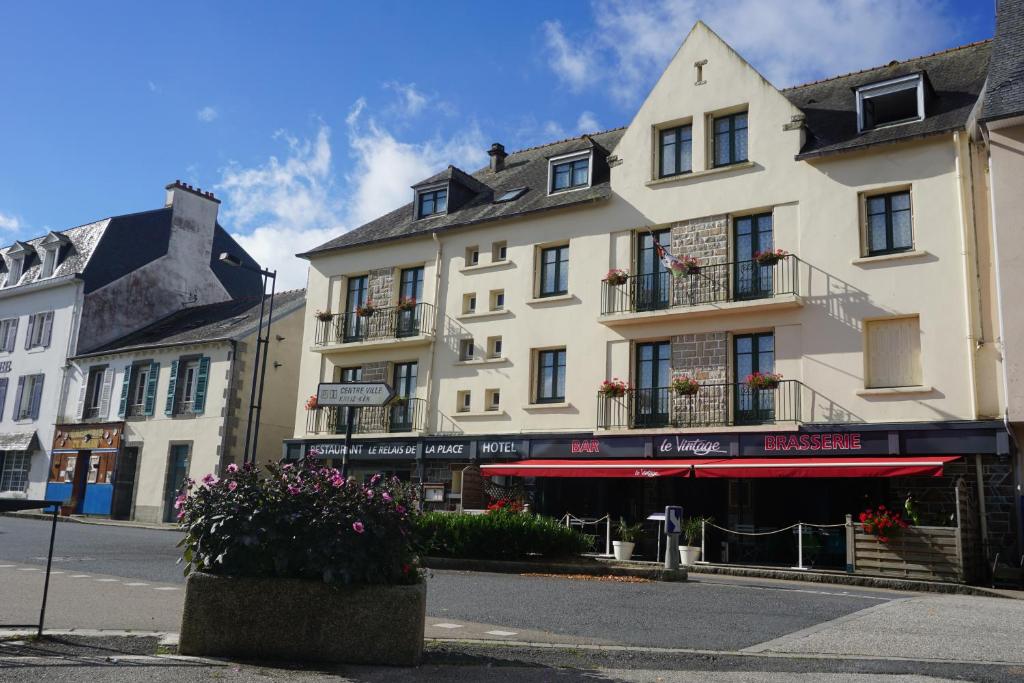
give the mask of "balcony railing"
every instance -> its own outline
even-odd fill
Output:
[[[335,314],[328,319],[317,321],[315,344],[321,345],[398,339],[432,334],[434,325],[434,308],[432,304],[418,303],[412,308],[403,309],[396,306],[376,309],[371,316],[359,316],[353,311]]]
[[[628,276],[625,283],[618,285],[602,284],[602,315],[648,311],[771,298],[783,295],[799,295],[798,259],[795,255],[787,255],[772,265],[761,265],[754,261],[743,261],[699,266],[699,271],[675,277],[669,271]]]
[[[685,428],[767,424],[785,422],[801,423],[801,382],[793,380],[782,380],[777,388],[765,389],[751,389],[744,383],[701,384],[697,395],[679,395],[671,388],[665,387],[629,390],[621,397],[599,395],[597,428],[602,429],[633,429],[667,427]]]
[[[307,411],[306,431],[310,434],[345,434],[348,410],[353,411],[353,433],[361,434],[374,433],[394,433],[420,431],[425,429],[426,415],[425,403],[424,399],[410,398],[387,406],[348,408],[332,406],[324,406]]]

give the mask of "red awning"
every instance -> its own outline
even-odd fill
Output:
[[[695,477],[702,478],[832,478],[922,476],[941,476],[944,464],[961,456],[903,456],[878,458],[865,457],[853,458],[742,458],[716,460],[695,465]]]
[[[706,459],[696,460],[642,459],[618,460],[549,460],[535,459],[496,464],[481,465],[482,474],[486,476],[496,475],[526,477],[633,478],[648,478],[670,476],[689,477],[694,464],[714,462]]]

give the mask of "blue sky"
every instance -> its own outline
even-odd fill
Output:
[[[289,257],[409,200],[410,185],[450,162],[470,171],[486,163],[486,147],[499,140],[510,150],[626,124],[696,18],[702,18],[779,87],[990,37],[995,1],[757,0],[562,3],[518,0],[514,3],[414,2],[0,3],[0,245],[118,214],[160,207],[165,184],[179,177],[222,197],[221,220],[263,264],[281,269],[285,286],[304,286],[304,264]]]

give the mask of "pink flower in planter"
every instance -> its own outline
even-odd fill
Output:
[[[301,488],[296,485],[292,484],[287,487],[288,494],[293,495],[297,495],[301,492]]]
[[[396,511],[400,514],[405,514],[406,510],[406,508],[402,505],[400,504],[396,506]]]
[[[336,474],[331,478],[330,482],[333,487],[338,488],[342,487],[346,481],[338,474]]]
[[[364,525],[361,521],[357,521],[352,524],[353,529],[356,533],[360,534],[364,533],[365,529]]]
[[[238,485],[236,481],[230,481],[227,486],[230,491],[235,491]]]
[[[177,515],[177,519],[180,520],[185,516],[185,509],[180,509]]]
[[[367,489],[366,488],[365,493],[368,499],[372,499],[374,497],[374,493],[371,489]]]
[[[378,483],[381,477],[379,473],[372,476],[370,481],[371,485]]]
[[[183,494],[178,496],[175,500],[174,505],[174,509],[181,510],[187,497]]]
[[[204,485],[209,486],[215,485],[219,480],[219,478],[212,474],[208,474],[203,477],[202,482]]]
[[[382,497],[385,502],[391,502],[392,498],[392,496],[386,491],[382,493]]]
[[[238,472],[239,469],[236,463],[230,463],[227,467],[227,471],[230,473],[234,473]]]

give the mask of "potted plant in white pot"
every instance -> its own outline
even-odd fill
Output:
[[[643,528],[641,523],[629,524],[621,517],[616,529],[620,540],[613,541],[613,552],[616,560],[627,561],[631,558],[636,543],[640,540],[643,535]]]
[[[701,550],[700,543],[702,536],[704,523],[713,521],[711,517],[698,517],[685,518],[682,523],[682,535],[686,545],[680,545],[680,560],[683,565],[691,565],[701,559]]]

